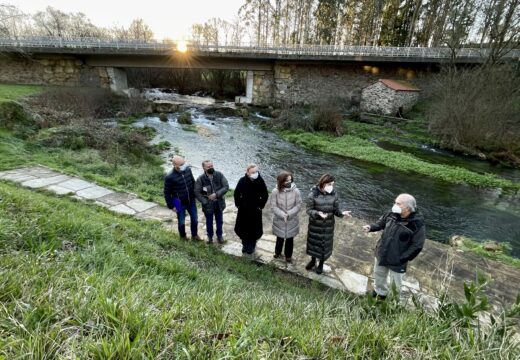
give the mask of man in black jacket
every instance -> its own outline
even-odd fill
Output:
[[[186,239],[185,223],[186,209],[190,216],[190,224],[192,240],[201,240],[197,233],[198,224],[196,202],[194,191],[195,180],[190,168],[186,164],[185,159],[181,156],[176,155],[172,158],[173,168],[171,172],[165,177],[164,184],[164,196],[168,208],[176,211],[178,219],[178,228],[179,234],[182,239]]]
[[[383,215],[376,223],[369,225],[364,225],[363,228],[366,232],[370,232],[383,230],[383,234],[377,244],[375,254],[374,277],[374,290],[372,295],[381,299],[385,299],[388,293],[388,286],[387,279],[389,275],[392,281],[396,286],[399,293],[401,287],[403,274],[406,273],[407,263],[415,258],[421,251],[424,245],[425,239],[425,229],[424,220],[417,210],[416,201],[414,197],[408,194],[400,194],[396,199],[391,211]]]
[[[217,240],[219,244],[223,244],[223,210],[226,208],[225,195],[229,188],[228,182],[224,175],[220,172],[215,170],[212,161],[207,160],[202,163],[202,167],[205,172],[197,178],[194,191],[197,199],[201,202],[206,221],[208,239],[206,243],[211,244],[213,240],[214,231],[213,227],[213,216],[215,219]]]

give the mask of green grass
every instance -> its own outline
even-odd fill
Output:
[[[20,85],[0,84],[0,102],[8,100],[16,100],[23,97],[37,93],[42,91],[43,87],[34,85]]]
[[[98,150],[92,149],[73,150],[58,148],[51,148],[40,146],[30,141],[23,140],[14,136],[11,132],[0,129],[0,170],[4,170],[26,166],[43,165],[68,174],[80,176],[84,178],[119,191],[136,193],[144,199],[161,203],[163,202],[162,188],[164,175],[164,171],[162,167],[163,161],[159,156],[149,156],[152,160],[147,162],[143,162],[137,165],[120,164],[116,167],[102,158]]]
[[[123,359],[304,358],[400,359],[404,358],[477,359],[497,358],[516,359],[520,354],[519,347],[511,344],[510,332],[500,333],[498,325],[485,336],[448,312],[434,313],[418,308],[406,310],[391,300],[379,303],[369,298],[351,296],[277,271],[267,266],[261,266],[225,255],[216,249],[197,243],[182,242],[158,223],[141,221],[114,214],[96,206],[28,190],[0,181],[0,359],[33,358]]]
[[[339,137],[335,137],[325,133],[309,133],[298,131],[279,131],[280,136],[286,140],[302,146],[306,148],[353,158],[384,165],[399,171],[412,172],[418,173],[452,183],[462,183],[476,186],[485,187],[511,189],[519,189],[520,185],[492,174],[479,174],[466,169],[454,166],[439,164],[434,164],[421,160],[414,156],[403,152],[397,152],[387,151],[378,147],[370,141],[351,135],[346,135]]]
[[[502,263],[516,268],[520,268],[520,259],[513,257],[509,255],[510,249],[510,244],[506,243],[498,243],[498,250],[494,252],[488,251],[484,249],[486,242],[478,241],[472,239],[467,237],[462,237],[462,244],[459,248],[465,251],[473,252],[483,257],[497,261]]]

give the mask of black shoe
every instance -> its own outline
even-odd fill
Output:
[[[202,241],[202,237],[201,239],[198,235],[195,235],[191,237],[191,240],[196,241]]]
[[[217,242],[220,244],[224,244],[225,240],[221,237],[219,237],[218,239],[217,237]]]
[[[321,265],[322,266],[318,266],[315,270],[316,273],[318,274],[322,274],[323,272],[323,266]]]
[[[286,257],[286,262],[288,263],[292,263],[292,258],[288,257]]]
[[[274,253],[273,258],[277,259],[280,258],[281,255],[279,254],[275,254]]]
[[[374,289],[372,292],[372,297],[377,299],[378,300],[382,301],[386,300],[387,296],[385,295],[381,295],[377,294],[377,293]]]
[[[212,244],[213,243],[213,239],[210,237],[209,237],[206,242],[208,244]]]
[[[184,236],[180,236],[180,240],[187,240],[187,238],[185,234]]]
[[[307,264],[305,268],[306,270],[310,270],[316,265],[316,261],[315,259],[311,259],[308,264]]]

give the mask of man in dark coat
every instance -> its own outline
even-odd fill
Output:
[[[215,218],[217,240],[219,244],[223,244],[223,210],[226,208],[225,195],[229,188],[228,182],[224,175],[220,172],[215,170],[212,161],[207,160],[202,163],[202,167],[205,172],[197,178],[194,189],[196,198],[201,202],[206,221],[208,239],[206,243],[211,244],[213,240],[214,231],[213,227],[213,218]]]
[[[259,174],[257,166],[253,164],[248,166],[245,176],[240,179],[236,187],[234,194],[234,198],[235,204],[238,210],[234,231],[242,241],[243,246],[242,251],[244,254],[253,255],[256,246],[256,242],[263,234],[262,215],[262,211],[268,199],[268,191],[265,182]]]
[[[374,277],[374,290],[372,295],[381,299],[385,299],[388,293],[388,286],[387,279],[390,275],[391,282],[395,283],[398,292],[400,292],[403,276],[407,268],[407,263],[415,258],[421,251],[425,242],[425,227],[423,218],[417,210],[416,201],[414,197],[408,194],[400,194],[396,199],[391,211],[381,216],[377,222],[373,224],[363,226],[364,232],[370,232],[383,230],[383,233],[377,244],[375,254]]]
[[[328,259],[332,253],[335,222],[335,217],[351,217],[351,211],[340,211],[338,196],[334,188],[334,176],[325,173],[320,179],[319,184],[312,188],[306,201],[306,211],[309,217],[306,253],[311,256],[311,261],[307,264],[306,269],[310,270],[315,267],[317,258],[319,261],[318,267],[314,270],[320,275],[323,271],[324,261]]]
[[[198,222],[197,215],[196,200],[194,190],[195,180],[190,168],[186,164],[185,159],[181,156],[176,155],[172,158],[173,168],[171,172],[165,177],[164,184],[164,195],[167,206],[171,210],[176,211],[178,219],[178,230],[181,238],[186,239],[185,223],[186,209],[190,216],[190,224],[192,240],[201,240],[197,233]]]

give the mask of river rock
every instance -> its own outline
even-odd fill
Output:
[[[496,252],[501,250],[501,246],[496,242],[495,241],[492,241],[488,242],[483,245],[483,249],[489,252]]]
[[[161,113],[177,112],[180,108],[180,104],[175,102],[163,100],[158,100],[153,102],[153,108],[154,112]]]
[[[463,244],[463,237],[459,235],[455,235],[451,237],[449,241],[450,246],[455,247],[461,247]]]
[[[168,122],[168,118],[166,114],[164,113],[160,113],[159,116],[160,121],[164,122]]]

